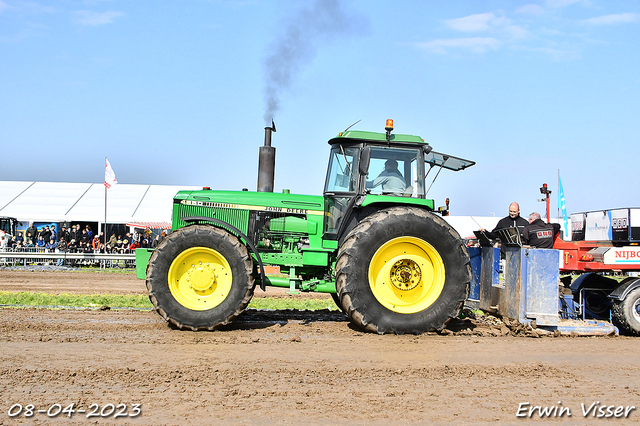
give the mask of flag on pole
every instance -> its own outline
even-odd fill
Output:
[[[111,167],[109,161],[105,157],[106,163],[105,174],[105,178],[104,185],[108,188],[118,183],[116,178],[115,173]]]
[[[565,235],[569,235],[570,230],[568,226],[568,221],[565,202],[565,197],[561,180],[560,176],[558,175],[559,186],[558,197],[558,205],[562,212]]]

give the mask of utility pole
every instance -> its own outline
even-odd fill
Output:
[[[553,191],[549,190],[546,183],[544,183],[542,187],[540,189],[541,194],[547,196],[543,199],[538,199],[539,202],[545,202],[546,200],[546,215],[547,223],[551,222],[550,221],[550,195]]]

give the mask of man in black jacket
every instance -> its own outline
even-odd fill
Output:
[[[529,224],[524,228],[523,235],[523,243],[536,248],[553,248],[553,243],[555,236],[560,230],[560,225],[556,223],[546,223],[542,221],[539,213],[535,212],[529,215]]]
[[[38,231],[36,227],[33,224],[33,222],[30,222],[30,226],[26,229],[25,236],[26,238],[25,245],[30,239],[32,244],[35,244],[37,240],[38,235]]]
[[[498,237],[497,231],[503,229],[517,227],[521,235],[525,226],[529,225],[528,221],[520,216],[520,212],[519,203],[514,202],[509,205],[509,215],[498,222],[493,231],[487,233],[490,238],[494,239]]]
[[[481,228],[480,230],[485,232],[490,239],[495,239],[499,238],[497,231],[502,229],[513,228],[513,227],[517,228],[521,236],[525,226],[529,225],[528,221],[520,216],[520,212],[519,203],[514,202],[509,205],[509,215],[506,217],[499,220],[493,231],[489,232]],[[501,245],[501,258],[505,259],[505,246]]]

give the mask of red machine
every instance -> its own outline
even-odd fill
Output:
[[[571,241],[564,241],[556,236],[553,248],[560,251],[560,272],[570,274],[583,274],[571,283],[571,290],[575,298],[584,308],[583,313],[593,318],[610,319],[632,334],[640,335],[640,278],[634,273],[621,281],[611,276],[640,271],[640,208],[622,208],[624,209],[604,210],[571,214]]]

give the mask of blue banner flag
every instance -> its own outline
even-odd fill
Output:
[[[565,202],[565,197],[563,188],[560,176],[558,175],[559,186],[558,197],[558,205],[562,212],[564,228],[565,232],[565,236],[570,236],[570,230],[568,226],[568,221]]]

